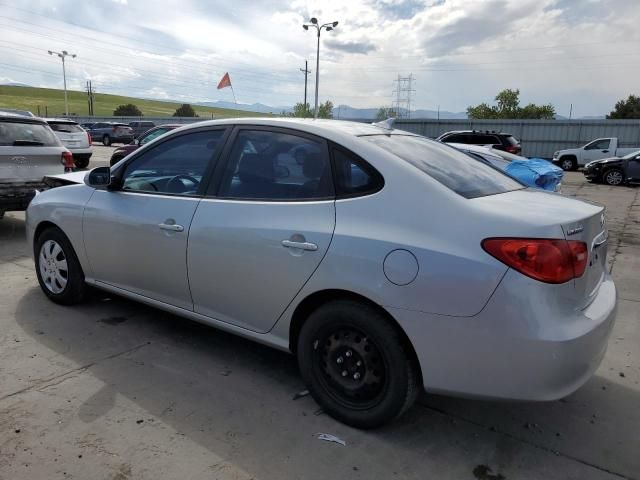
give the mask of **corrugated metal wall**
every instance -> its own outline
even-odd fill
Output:
[[[395,127],[404,130],[435,138],[448,131],[469,129],[502,131],[513,134],[521,143],[524,156],[531,157],[551,158],[555,150],[578,147],[583,145],[594,139],[604,137],[618,137],[621,147],[640,147],[640,120],[483,120],[414,120],[402,119],[396,121]]]

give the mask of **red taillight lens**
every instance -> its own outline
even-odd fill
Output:
[[[510,153],[516,154],[518,151],[518,147],[516,146],[510,145],[512,146],[507,146],[505,150]]]
[[[70,171],[72,170],[75,165],[74,162],[72,153],[68,151],[66,151],[62,153],[61,163],[63,164],[65,168],[65,172]]]
[[[583,242],[575,241],[568,241],[561,239],[533,239],[511,238],[489,238],[482,241],[482,246],[485,251],[508,266],[527,276],[546,283],[560,284],[581,276],[585,270],[588,257],[587,245]]]
[[[115,135],[117,128],[118,127],[113,127],[112,129],[112,133],[114,133]]]
[[[87,132],[88,142],[88,143],[91,147],[92,143],[92,138],[89,132]]]

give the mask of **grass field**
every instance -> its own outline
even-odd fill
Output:
[[[0,86],[0,107],[28,110],[37,115],[54,117],[64,114],[64,90],[15,86]],[[99,116],[110,116],[119,105],[133,103],[142,111],[143,115],[150,117],[161,117],[171,116],[180,105],[176,103],[97,93],[94,96],[94,115]],[[192,105],[198,115],[204,119],[211,118],[212,114],[216,118],[227,117],[266,116],[264,114],[235,110]],[[69,113],[81,116],[88,116],[88,105],[86,92],[76,91],[68,91]]]

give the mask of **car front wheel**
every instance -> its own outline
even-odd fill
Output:
[[[624,181],[624,173],[619,169],[610,169],[606,171],[603,175],[603,182],[608,185],[615,186],[621,185]]]
[[[71,244],[67,238],[58,228],[51,227],[40,233],[35,242],[34,249],[37,278],[43,292],[54,302],[65,305],[71,305],[81,302],[85,295],[87,287],[85,283],[82,269]]]
[[[411,406],[418,394],[421,382],[417,364],[405,346],[400,333],[385,316],[369,305],[351,300],[338,300],[323,305],[313,312],[302,327],[297,346],[297,353],[300,370],[311,394],[326,412],[338,420],[358,428],[375,428],[399,416]]]
[[[567,171],[571,171],[576,169],[577,168],[577,164],[576,160],[572,158],[567,158],[565,157],[560,160],[560,166],[563,170]]]

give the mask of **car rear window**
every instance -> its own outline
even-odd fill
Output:
[[[511,135],[510,135],[502,137],[508,142],[506,143],[508,143],[514,146],[520,145],[517,139]]]
[[[423,137],[403,135],[373,135],[360,137],[371,142],[406,161],[453,191],[466,198],[473,198],[507,192],[524,188],[522,184],[493,167],[478,161],[459,151],[442,143],[431,141]]]
[[[0,146],[60,146],[59,141],[48,125],[37,123],[3,121],[5,122],[0,122]]]
[[[70,133],[82,133],[83,129],[79,125],[72,123],[68,123],[62,122],[58,123],[54,122],[49,122],[49,125],[53,131],[59,132]]]

